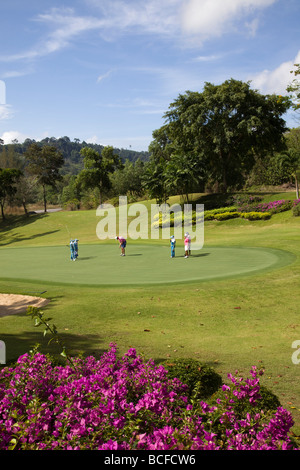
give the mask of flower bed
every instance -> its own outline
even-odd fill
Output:
[[[288,200],[276,200],[278,201],[274,201],[267,203],[262,203],[254,205],[252,204],[245,204],[238,208],[239,213],[240,212],[268,212],[272,214],[273,214],[289,210],[292,208],[292,201]]]
[[[123,449],[166,450],[172,449],[189,450],[213,449],[258,450],[293,449],[293,444],[289,437],[289,431],[293,424],[291,413],[279,406],[275,412],[261,410],[259,377],[261,373],[253,367],[247,380],[229,375],[230,385],[223,385],[213,403],[187,398],[187,386],[175,378],[168,378],[167,370],[162,366],[156,366],[153,361],[144,361],[133,348],[118,360],[116,345],[111,345],[109,350],[97,361],[94,357],[72,359],[72,365],[54,366],[49,357],[39,353],[22,355],[14,367],[4,367],[0,372],[0,449],[43,450]]]

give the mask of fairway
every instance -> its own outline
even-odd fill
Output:
[[[126,257],[121,257],[118,246],[100,244],[98,245],[79,245],[79,258],[75,261],[70,261],[70,249],[65,246],[50,247],[8,248],[0,250],[0,278],[5,279],[23,280],[47,284],[67,284],[85,286],[131,286],[163,284],[213,280],[250,275],[279,268],[293,262],[294,255],[286,251],[267,248],[247,247],[205,247],[201,250],[194,251],[188,259],[184,258],[183,248],[176,248],[176,258],[170,259],[170,250],[169,246],[139,245],[132,244],[126,247]]]

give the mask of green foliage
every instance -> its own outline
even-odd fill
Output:
[[[292,82],[288,85],[287,90],[288,92],[292,93],[291,97],[293,109],[298,112],[300,108],[300,83],[298,77],[300,73],[300,64],[294,64],[295,68],[295,70],[290,73],[294,73],[295,77]]]
[[[279,406],[280,408],[281,404],[279,398],[270,390],[266,387],[262,385],[261,384],[260,389],[261,400],[258,405],[261,409],[266,410],[275,411]]]
[[[212,215],[213,216],[217,215],[215,214],[220,214],[226,212],[236,212],[236,206],[229,206],[227,207],[222,207],[205,211],[205,215],[208,216]]]
[[[278,398],[273,392],[266,387],[260,384],[259,396],[254,403],[249,402],[249,400],[241,399],[237,400],[236,397],[231,394],[231,392],[228,393],[227,399],[231,404],[232,409],[236,415],[236,416],[240,417],[245,416],[249,413],[254,414],[259,413],[263,410],[264,413],[273,412],[277,410],[277,408],[281,406],[280,400]],[[218,390],[217,392],[212,395],[209,401],[210,405],[214,406],[221,398],[223,394],[222,390]]]
[[[204,221],[210,221],[214,220],[219,221],[223,221],[236,218],[241,218],[253,221],[256,220],[266,220],[270,219],[272,215],[272,211],[265,212],[255,211],[241,212],[234,206],[229,207],[214,209],[208,211],[204,211]],[[152,227],[157,229],[163,227],[168,226],[173,227],[176,222],[180,223],[184,222],[184,210],[182,213],[177,215],[173,213],[165,215],[162,213],[156,214],[153,219]],[[195,224],[203,217],[203,213],[197,213],[193,210],[192,219],[192,223]],[[291,208],[290,204],[286,204],[283,208],[280,208],[280,211],[287,210]]]
[[[201,176],[206,182],[210,181],[217,182],[225,193],[229,187],[241,187],[247,175],[253,166],[257,155],[263,156],[281,148],[283,144],[283,135],[286,130],[285,121],[280,117],[286,112],[290,105],[289,100],[284,98],[279,99],[274,95],[263,96],[250,88],[250,84],[231,79],[218,86],[206,82],[202,93],[188,91],[170,104],[169,109],[165,114],[167,124],[153,134],[154,138],[151,148],[158,149],[167,161],[171,161],[176,156],[180,155],[182,159],[188,158],[197,160],[199,172],[203,168],[206,174]]]
[[[112,173],[110,177],[112,185],[112,194],[117,195],[116,199],[119,195],[127,195],[128,199],[128,202],[133,202],[137,198],[141,197],[144,193],[143,182],[144,166],[144,162],[139,159],[133,162],[126,160],[123,167],[118,169]]]
[[[5,168],[4,169],[0,168],[0,202],[2,217],[3,221],[5,219],[4,210],[4,205],[7,199],[15,194],[17,190],[16,185],[20,179],[22,175],[21,171],[17,169]]]
[[[80,208],[80,201],[78,199],[74,198],[74,199],[69,200],[65,202],[64,201],[63,207],[64,209],[72,211],[77,210]]]
[[[230,212],[226,211],[228,212],[218,213],[214,215],[215,220],[221,221],[239,217],[239,213],[237,212]]]
[[[238,207],[247,204],[252,204],[262,202],[263,198],[264,197],[260,196],[242,193],[238,193],[228,198],[228,201],[232,201],[233,207]]]
[[[25,156],[28,163],[26,170],[36,178],[37,182],[43,189],[44,210],[46,213],[47,200],[46,186],[56,187],[57,182],[62,180],[62,177],[60,173],[60,169],[63,165],[64,162],[62,154],[53,146],[49,145],[41,146],[34,142],[26,151]]]
[[[299,217],[300,215],[300,199],[299,201],[296,205],[295,203],[292,209],[292,213],[294,217]]]
[[[178,378],[180,381],[188,386],[188,397],[192,396],[197,399],[209,397],[217,391],[222,386],[222,379],[220,375],[214,371],[214,369],[205,364],[193,359],[176,359],[173,363],[166,362],[164,365],[168,372],[168,376],[171,378]]]
[[[44,326],[44,330],[43,335],[45,336],[48,334],[52,335],[47,345],[49,345],[53,342],[58,345],[61,350],[60,355],[68,360],[73,365],[71,357],[68,353],[65,345],[58,334],[57,328],[55,324],[49,324],[51,318],[45,318],[43,312],[40,308],[29,306],[27,309],[27,315],[34,319],[34,327]]]
[[[243,212],[239,213],[239,217],[247,219],[252,221],[255,220],[266,220],[270,219],[272,215],[271,214],[270,212],[256,212],[252,211],[254,212]]]

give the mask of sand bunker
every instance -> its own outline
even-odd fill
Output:
[[[43,299],[43,298],[24,295],[6,294],[0,294],[0,317],[2,317],[13,314],[18,314],[26,312],[28,306],[32,306],[40,308],[48,304],[51,301],[48,299]]]

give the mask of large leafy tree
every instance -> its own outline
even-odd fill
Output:
[[[228,186],[237,186],[242,184],[246,175],[254,165],[256,155],[264,156],[280,149],[283,144],[283,134],[287,129],[282,115],[286,112],[290,105],[289,99],[275,95],[262,95],[258,91],[250,89],[250,84],[231,79],[218,86],[206,82],[202,93],[188,91],[184,94],[180,94],[176,100],[170,104],[169,109],[165,114],[166,123],[163,128],[169,142],[165,146],[168,154],[168,158],[172,158],[172,152],[198,161],[198,166],[205,170],[206,178],[218,182],[223,191],[227,191]]]
[[[17,184],[22,175],[22,171],[18,169],[8,168],[0,168],[0,202],[2,219],[4,220],[5,218],[4,210],[4,206],[8,198],[13,196],[17,190],[16,184]]]
[[[44,212],[47,212],[47,203],[46,190],[47,186],[53,187],[55,188],[58,181],[62,180],[62,177],[59,171],[64,164],[64,160],[61,153],[57,149],[55,146],[47,145],[42,146],[36,143],[30,145],[25,154],[26,159],[28,164],[26,168],[27,172],[35,177],[37,184],[41,185],[43,189]]]
[[[104,191],[109,190],[111,186],[110,174],[122,165],[120,157],[114,153],[112,145],[103,148],[101,154],[94,149],[89,147],[84,147],[81,151],[81,155],[83,156],[84,168],[78,176],[78,181],[83,188],[89,189],[98,188],[100,196],[100,205],[102,205]]]

